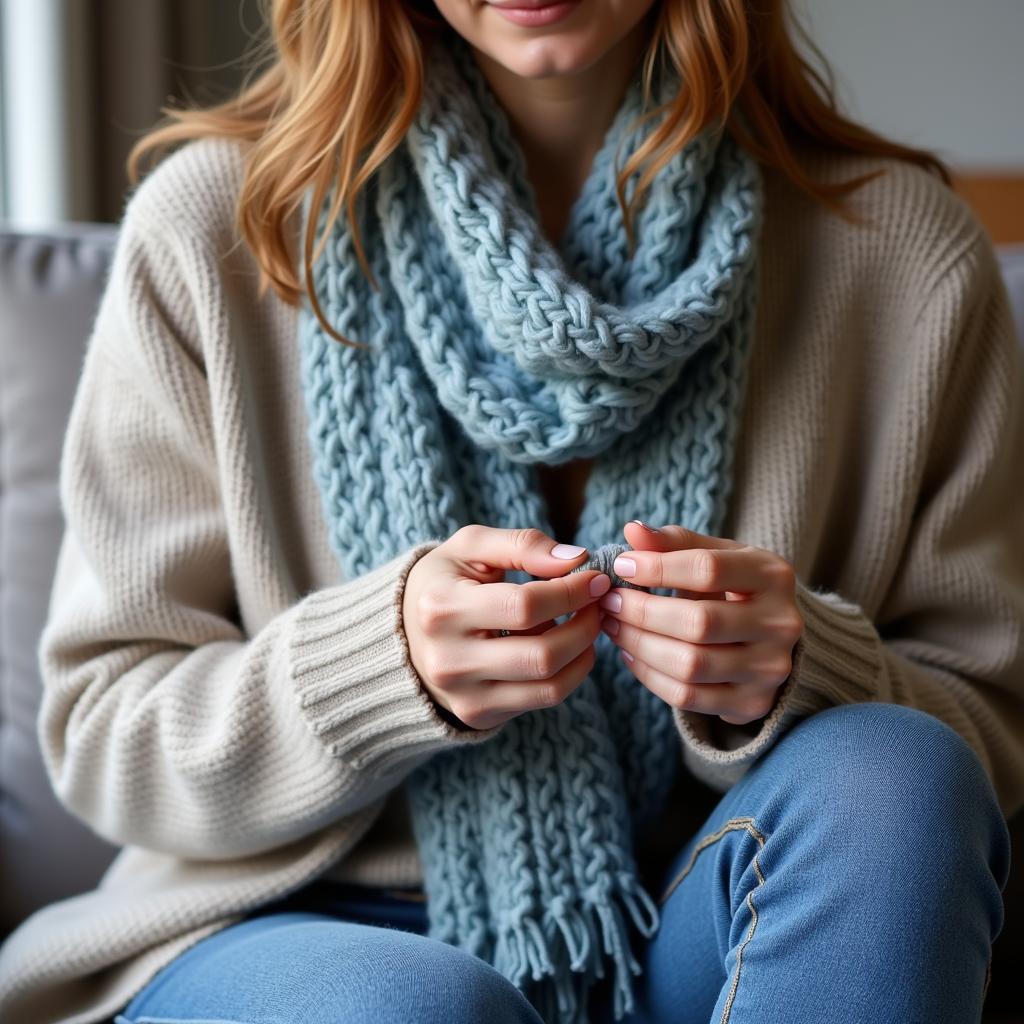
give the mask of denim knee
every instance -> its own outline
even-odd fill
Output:
[[[765,766],[781,779],[788,778],[807,798],[822,804],[860,829],[871,823],[894,838],[913,832],[927,833],[933,843],[942,843],[945,837],[963,837],[973,820],[976,831],[1006,828],[990,778],[976,752],[952,727],[929,713],[901,705],[872,702],[831,707],[798,722],[766,756],[774,763]]]
[[[688,1020],[724,1019],[730,1005],[743,1020],[976,1020],[992,943],[1004,923],[1001,898],[1009,863],[1008,833],[985,768],[971,746],[947,724],[921,711],[893,704],[865,703],[832,707],[796,722],[724,796],[704,825],[680,851],[665,877],[661,925],[644,965],[658,982],[646,991],[643,1020],[670,1019],[681,1004],[690,1007]]]
[[[314,973],[322,981],[321,1006],[335,1005],[329,1024],[402,1024],[413,1019],[428,1024],[475,1024],[483,1020],[504,1024],[538,1024],[539,1018],[522,993],[486,962],[446,943],[415,934],[391,929],[363,929],[357,939],[363,968],[352,970],[353,952],[350,939],[336,927],[332,930],[338,941],[323,938],[307,951],[307,969],[320,959],[322,968]]]
[[[485,962],[457,948],[422,935],[386,927],[369,927],[310,912],[286,912],[244,921],[199,943],[165,968],[123,1012],[124,1021],[240,1019],[254,1024],[287,1019],[329,1024],[402,1024],[413,1020],[429,1024],[472,1024],[484,1020],[504,1024],[539,1024],[540,1018],[520,991]]]

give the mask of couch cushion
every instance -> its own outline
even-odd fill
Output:
[[[34,728],[41,694],[36,655],[63,526],[58,497],[58,469],[61,444],[91,325],[112,253],[116,229],[106,225],[75,225],[43,236],[0,231],[0,893],[0,935],[41,905],[93,886],[116,850],[65,811],[52,793],[43,766]]]

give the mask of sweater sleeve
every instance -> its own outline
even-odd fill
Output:
[[[303,837],[380,799],[435,751],[486,740],[495,730],[465,732],[439,718],[410,661],[401,621],[402,599],[408,570],[441,539],[417,544],[357,579],[308,593],[247,636],[239,624],[221,487],[230,477],[218,463],[208,379],[186,312],[202,300],[184,269],[191,264],[144,224],[131,206],[123,222],[110,277],[92,330],[65,435],[59,476],[66,525],[38,654],[43,690],[37,727],[48,776],[61,803],[104,838],[195,859],[226,859],[256,854]]]
[[[948,355],[940,369],[945,381],[934,408],[921,410],[928,440],[908,536],[884,597],[873,615],[848,596],[798,580],[796,598],[805,629],[794,650],[791,672],[768,716],[748,729],[692,712],[676,712],[687,766],[718,791],[729,787],[795,720],[832,705],[873,700],[916,707],[943,720],[968,741],[986,768],[1006,815],[1024,805],[1024,428],[1024,367],[1010,307],[990,242],[980,234],[929,294],[913,329],[926,335],[921,351]],[[922,376],[937,368],[916,366]]]

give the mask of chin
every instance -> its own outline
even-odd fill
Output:
[[[611,47],[596,45],[596,40],[586,37],[592,33],[566,31],[543,38],[525,41],[513,40],[490,43],[485,46],[477,46],[484,54],[517,76],[529,79],[568,76],[582,72],[600,60]]]
[[[439,11],[456,31],[480,53],[512,73],[527,80],[574,75],[584,71],[597,63],[621,42],[651,8],[654,0],[573,0],[568,4],[547,3],[541,0],[435,0]],[[534,10],[565,8],[558,17],[546,24],[534,26],[519,25],[509,20],[498,8],[517,6]]]

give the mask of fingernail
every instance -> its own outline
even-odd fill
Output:
[[[584,547],[559,543],[552,548],[550,554],[556,558],[565,559],[573,559],[584,553],[587,549]]]
[[[601,628],[604,632],[610,636],[614,636],[619,632],[620,624],[616,619],[607,616],[602,623]]]
[[[621,652],[624,658],[630,663],[634,662],[635,659],[633,655],[623,649]]]
[[[655,534],[659,534],[660,532],[657,528],[649,526],[649,525],[640,519],[635,519],[630,521],[639,525],[645,530],[650,533]]]
[[[622,597],[617,593],[609,593],[604,596],[600,602],[600,606],[614,613],[621,611],[622,605]]]
[[[611,586],[611,582],[610,577],[606,574],[602,573],[593,578],[589,585],[590,596],[599,597],[607,592]]]
[[[626,578],[633,577],[636,573],[636,564],[634,560],[620,555],[614,560],[613,567],[614,572],[621,577]]]

